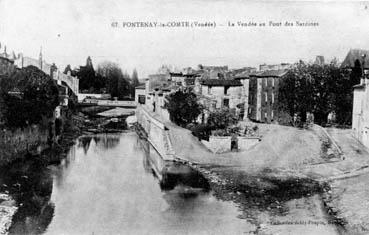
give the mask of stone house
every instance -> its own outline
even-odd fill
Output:
[[[179,73],[169,73],[170,78],[168,79],[173,82],[174,82],[174,84],[180,87],[187,88],[194,88],[195,84],[195,79],[200,76],[200,75],[193,73],[191,73],[185,74],[181,72]]]
[[[263,122],[267,123],[278,122],[278,90],[280,81],[287,72],[287,70],[268,70],[264,71],[260,71],[249,75],[249,103],[248,116],[251,120],[259,122]]]
[[[210,79],[200,81],[201,88],[199,95],[203,96],[213,101],[213,108],[228,108],[232,109],[237,107],[235,106],[243,102],[242,97],[242,92],[243,84],[238,80],[230,80]]]
[[[341,65],[341,68],[346,68],[351,69],[357,66],[361,67],[362,71],[362,75],[360,80],[360,84],[355,85],[353,88],[353,101],[352,124],[352,128],[354,137],[367,147],[369,147],[369,83],[368,79],[369,69],[369,50],[352,49],[348,53],[345,59]]]
[[[364,83],[354,86],[354,98],[353,103],[352,124],[353,136],[357,139],[367,147],[369,147],[369,86],[369,82],[365,80]]]
[[[145,90],[146,86],[145,85],[142,85],[135,87],[135,102],[138,104],[145,104],[146,102],[146,88]]]

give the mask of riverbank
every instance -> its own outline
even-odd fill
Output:
[[[247,151],[221,154],[214,154],[209,151],[193,136],[189,130],[182,128],[161,119],[159,115],[151,113],[154,118],[161,121],[167,127],[175,155],[177,159],[191,165],[202,173],[208,178],[217,197],[223,200],[232,200],[238,204],[242,212],[242,217],[255,224],[257,229],[254,233],[267,234],[274,234],[280,232],[284,234],[293,234],[297,231],[301,234],[312,234],[316,233],[329,234],[344,233],[344,220],[338,217],[326,201],[331,190],[326,177],[338,176],[342,173],[334,164],[342,161],[341,157],[330,140],[321,130],[315,128],[307,129],[298,129],[284,126],[259,124],[260,133],[263,137],[261,142],[253,148]]]
[[[12,161],[0,166],[0,193],[0,219],[0,234],[7,234],[12,224],[13,217],[19,214],[33,213],[38,207],[42,208],[45,206],[42,200],[45,186],[47,189],[50,185],[46,182],[40,181],[41,183],[35,185],[33,180],[34,176],[42,173],[49,164],[57,164],[66,157],[71,146],[75,143],[75,139],[81,134],[80,130],[71,123],[66,123],[64,130],[58,143],[56,143],[42,150],[40,154],[32,154],[30,153],[14,157]],[[22,201],[24,197],[29,197],[29,200],[33,202],[33,204],[28,206],[20,204],[18,201]],[[20,188],[27,188],[26,192],[21,193]]]
[[[332,187],[326,196],[325,201],[337,218],[341,219],[345,222],[345,226],[350,234],[369,234],[369,213],[368,215],[369,203],[369,150],[354,138],[350,129],[327,128],[327,132],[331,135],[342,151],[342,155],[345,160],[340,162],[335,163],[335,167],[344,173],[340,175],[329,179],[329,183]]]
[[[71,147],[75,144],[78,137],[84,134],[89,134],[89,127],[95,125],[93,114],[90,118],[91,120],[86,126],[85,117],[82,113],[70,115],[64,122],[63,131],[58,141],[44,147],[40,152],[19,152],[17,156],[12,156],[13,161],[3,163],[0,167],[0,190],[3,194],[0,193],[0,234],[7,234],[12,224],[13,217],[20,215],[25,216],[37,212],[41,214],[48,213],[51,209],[49,204],[47,204],[51,191],[52,185],[49,181],[45,182],[42,178],[48,176],[48,166],[53,165],[58,165],[62,160],[66,158]],[[17,202],[26,200],[30,202],[30,205],[22,205]],[[25,188],[24,192],[20,193],[20,187]],[[17,182],[14,184],[9,184],[9,182]],[[105,128],[104,133],[109,132]],[[114,129],[114,132],[118,131]]]

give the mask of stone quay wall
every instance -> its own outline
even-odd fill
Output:
[[[232,137],[230,136],[209,136],[209,141],[203,140],[201,141],[208,149],[214,153],[223,153],[231,151],[231,147]],[[258,137],[237,136],[237,151],[245,151],[251,148],[257,144],[258,142],[259,144],[260,138]]]
[[[148,136],[148,140],[151,144],[161,156],[165,160],[175,160],[174,152],[170,138],[169,129],[159,120],[155,118],[142,106],[137,106],[136,113],[137,121],[142,127],[146,132]]]

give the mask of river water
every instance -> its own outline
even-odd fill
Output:
[[[234,203],[217,200],[212,194],[211,190],[183,191],[180,187],[162,188],[154,172],[153,159],[157,159],[158,155],[147,143],[139,139],[135,133],[130,132],[119,134],[106,134],[81,137],[71,149],[67,156],[59,165],[46,167],[36,163],[24,164],[0,176],[4,185],[10,188],[6,192],[11,193],[17,202],[19,208],[13,219],[9,234],[181,234],[244,234],[255,229],[253,225],[238,217],[240,213]]]

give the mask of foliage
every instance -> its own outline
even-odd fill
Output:
[[[226,109],[222,109],[214,111],[210,113],[207,122],[208,124],[212,130],[221,129],[225,129],[233,125],[237,124],[238,120],[238,119],[235,114],[232,110],[225,108]]]
[[[89,56],[87,59],[86,66],[80,66],[79,70],[75,72],[74,72],[77,76],[79,79],[79,87],[81,91],[86,91],[90,93],[100,93],[102,90],[106,85],[106,77],[105,77],[100,74],[96,74],[94,68],[93,68],[91,60]],[[66,70],[68,69],[67,67]]]
[[[107,61],[103,62],[98,65],[97,71],[95,71],[93,67],[91,58],[89,56],[87,59],[86,66],[80,66],[79,70],[73,72],[79,79],[80,90],[85,92],[92,93],[110,93],[112,97],[118,97],[118,99],[124,99],[130,96],[132,91],[130,81],[130,77],[127,73],[123,73],[119,65],[113,62]],[[71,68],[66,67],[65,71],[67,71]],[[135,76],[137,77],[137,72],[135,72]]]
[[[196,124],[198,125],[194,125],[188,128],[189,129],[191,130],[193,135],[199,138],[199,140],[205,140],[209,141],[209,136],[211,135],[211,131],[210,127],[206,124]]]
[[[315,122],[319,124],[323,124],[327,121],[327,117],[330,112],[335,111],[338,117],[339,122],[345,122],[349,121],[351,117],[352,101],[352,90],[353,82],[348,75],[347,71],[343,69],[340,69],[335,61],[327,65],[320,66],[307,64],[301,61],[281,79],[279,90],[279,108],[281,112],[286,112],[292,117],[296,114],[300,117],[302,122],[306,121],[307,112],[313,113]]]
[[[105,62],[99,64],[97,71],[98,74],[106,78],[106,82],[105,86],[108,93],[110,93],[112,97],[118,97],[118,99],[123,99],[129,95],[130,93],[130,85],[129,81],[130,79],[128,74],[127,73],[123,73],[121,69],[118,64],[109,61],[105,61]]]
[[[170,115],[170,119],[177,124],[183,127],[190,123],[194,122],[199,115],[201,114],[202,110],[202,106],[197,102],[197,98],[195,94],[190,92],[177,91],[177,92],[172,93],[167,97],[167,101],[165,103],[165,107],[168,111]]]
[[[59,103],[59,95],[58,88],[54,80],[36,67],[32,66],[28,66],[7,77],[3,77],[0,82],[0,88],[1,86],[0,94],[5,106],[1,111],[7,125],[11,127],[24,127],[28,125],[40,123],[44,117],[51,117],[56,107]]]
[[[131,81],[131,93],[133,98],[135,95],[135,89],[138,85],[139,87],[139,81],[137,71],[138,70],[134,69],[132,74]]]

